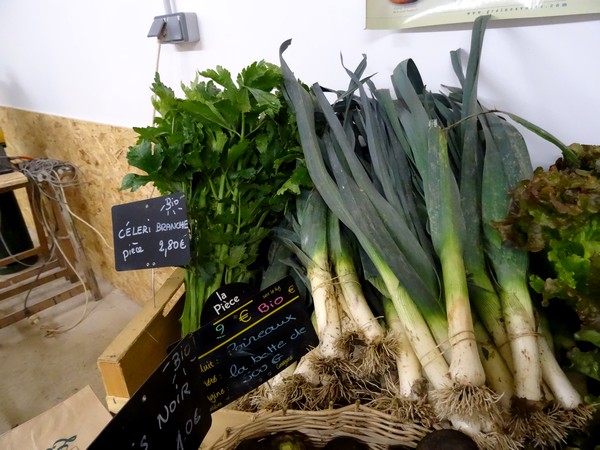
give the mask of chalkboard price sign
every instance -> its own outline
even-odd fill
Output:
[[[187,213],[187,206],[185,197],[181,192],[171,195],[135,202],[113,206],[112,211],[114,251],[116,271],[173,266],[182,266],[190,262],[190,242]]]
[[[212,413],[264,383],[298,359],[318,344],[318,339],[303,301],[300,296],[292,278],[288,277],[245,300],[237,302],[235,307],[200,329],[193,334],[199,359],[201,376],[204,391]]]
[[[197,450],[212,424],[209,406],[203,391],[203,385],[194,342],[191,335],[181,341],[169,354],[159,367],[124,406],[88,448],[88,450]]]

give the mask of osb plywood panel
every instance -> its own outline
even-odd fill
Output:
[[[23,155],[36,158],[51,158],[71,163],[79,169],[81,184],[75,188],[69,188],[67,192],[68,203],[72,211],[95,228],[97,232],[79,220],[74,220],[86,254],[94,272],[125,292],[140,304],[152,300],[152,275],[150,270],[119,272],[115,271],[113,250],[105,244],[105,239],[112,248],[112,231],[111,206],[146,199],[155,194],[149,187],[133,193],[119,190],[123,176],[131,170],[127,164],[126,155],[128,147],[135,144],[137,136],[133,129],[95,123],[4,107],[0,107],[0,128],[4,131],[8,156]],[[157,290],[171,272],[170,267],[155,270],[154,284]]]

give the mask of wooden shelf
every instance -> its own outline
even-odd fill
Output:
[[[0,175],[0,193],[14,191],[18,189],[26,189],[38,242],[33,248],[0,259],[0,267],[26,260],[34,256],[38,256],[38,263],[34,266],[10,275],[3,276],[0,282],[0,301],[12,298],[25,292],[35,289],[37,295],[44,285],[63,277],[73,286],[59,294],[49,292],[34,304],[0,318],[0,329],[70,298],[88,289],[98,301],[101,297],[96,279],[87,262],[69,213],[64,204],[57,200],[59,196],[51,184],[45,183],[35,185],[19,171]],[[51,216],[54,229],[51,235],[46,230],[39,212],[46,206],[45,212]],[[42,205],[42,195],[49,200],[49,205]]]
[[[28,179],[22,173],[18,172],[8,172],[10,173],[0,174],[0,193],[11,191],[20,188],[26,187],[29,183]]]

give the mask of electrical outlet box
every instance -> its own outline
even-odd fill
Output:
[[[157,37],[163,43],[187,43],[199,41],[199,30],[197,17],[195,13],[174,13],[171,14],[156,16],[148,33],[148,37]]]

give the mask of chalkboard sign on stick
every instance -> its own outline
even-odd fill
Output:
[[[88,448],[88,450],[197,450],[210,428],[212,421],[207,400],[203,390],[202,377],[198,363],[194,340],[190,335],[181,341],[169,354],[159,367],[124,406]]]
[[[264,383],[301,357],[318,344],[318,339],[303,300],[299,294],[292,277],[288,277],[243,301],[237,301],[235,307],[193,333],[199,358],[201,376],[204,390],[210,406],[210,412],[214,412]]]
[[[201,313],[201,326],[214,321],[219,317],[226,314],[239,305],[245,299],[250,298],[251,295],[257,292],[249,283],[234,282],[226,285],[212,293],[205,301]]]
[[[190,238],[189,234],[186,199],[182,192],[170,195],[136,202],[113,206],[112,213],[115,266],[118,271],[186,265],[190,260]]]

